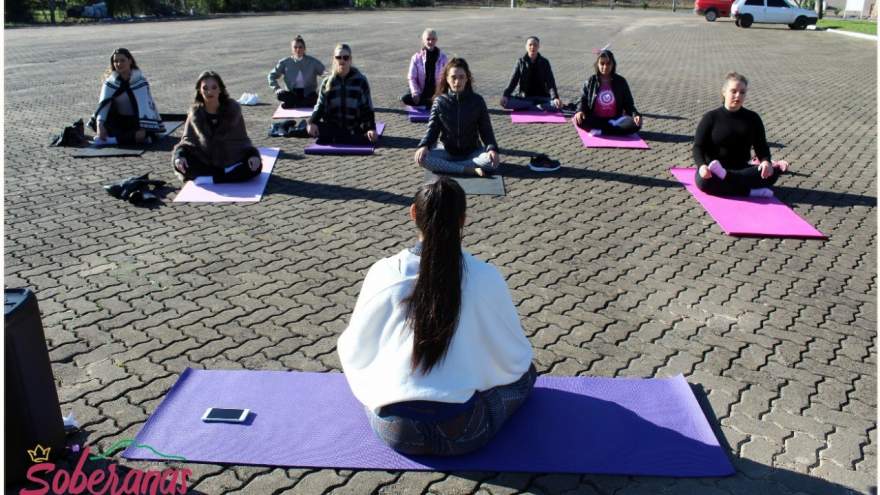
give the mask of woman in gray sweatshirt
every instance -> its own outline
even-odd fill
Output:
[[[316,58],[306,55],[306,47],[303,39],[299,34],[291,44],[293,55],[280,60],[268,75],[268,84],[274,91],[278,100],[282,102],[283,108],[312,107],[317,103],[317,84],[318,78],[322,77],[325,71],[325,66]],[[280,87],[278,80],[282,75],[286,89]]]

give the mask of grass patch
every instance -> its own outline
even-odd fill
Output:
[[[875,21],[863,20],[849,20],[827,19],[820,19],[817,24],[817,27],[824,28],[838,29],[842,30],[873,35],[877,35],[877,24]]]

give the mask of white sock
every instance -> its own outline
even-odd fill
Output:
[[[621,122],[625,117],[622,116],[616,119],[610,120],[609,119],[609,123],[614,126],[618,128]]]
[[[726,176],[727,172],[723,167],[717,160],[713,160],[708,166],[709,171],[715,176],[722,180],[724,180]]]
[[[200,185],[210,185],[214,183],[213,178],[212,176],[197,176],[193,181],[195,184]]]
[[[749,197],[759,197],[768,198],[774,196],[773,191],[769,188],[757,188],[755,189],[751,189],[749,193]]]
[[[590,135],[595,136],[600,136],[602,133],[603,132],[599,129],[591,129],[589,132]]]

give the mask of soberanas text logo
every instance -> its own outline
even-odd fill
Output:
[[[77,495],[81,494],[102,495],[157,495],[185,494],[187,490],[187,478],[192,475],[191,469],[181,469],[169,468],[162,470],[149,470],[131,469],[122,476],[116,463],[111,463],[104,468],[95,469],[88,475],[82,470],[86,460],[110,459],[113,453],[132,444],[134,440],[121,440],[113,445],[107,452],[89,456],[90,446],[84,446],[74,470],[70,473],[65,469],[57,469],[54,463],[48,462],[51,448],[45,448],[39,445],[32,450],[27,450],[33,464],[25,474],[30,482],[37,484],[39,488],[22,489],[18,495],[43,495],[53,493]],[[135,447],[149,449],[162,458],[181,461],[186,461],[184,457],[162,454],[148,445],[140,444]]]

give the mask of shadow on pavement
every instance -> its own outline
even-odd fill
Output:
[[[328,184],[314,183],[295,180],[273,175],[266,188],[265,195],[283,194],[308,198],[336,200],[351,200],[362,199],[381,203],[408,206],[413,202],[411,197],[383,191],[356,188],[352,187]]]

